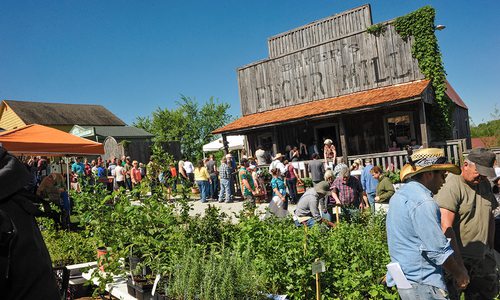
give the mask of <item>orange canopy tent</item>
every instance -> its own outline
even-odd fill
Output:
[[[11,153],[19,155],[31,155],[60,156],[91,155],[104,154],[104,148],[102,144],[78,137],[60,130],[36,124],[32,124],[20,128],[2,132],[0,132],[0,144]]]

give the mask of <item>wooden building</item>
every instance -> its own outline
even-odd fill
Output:
[[[89,126],[126,126],[124,122],[104,107],[100,105],[76,104],[54,103],[35,102],[29,101],[3,100],[0,107],[0,127],[6,130],[14,129],[22,127],[26,125],[35,124],[43,125],[64,131],[69,132],[74,125]]]
[[[140,162],[148,162],[151,154],[150,150],[152,143],[152,139],[154,135],[142,129],[131,126],[82,126],[76,125],[71,129],[70,133],[74,135],[96,141],[104,144],[105,153],[102,158],[106,160],[113,157],[120,158],[123,156],[130,156],[131,158]]]
[[[237,70],[242,117],[212,133],[224,135],[248,135],[250,155],[259,144],[273,153],[284,152],[286,146],[303,143],[309,146],[316,145],[321,152],[325,138],[333,139],[338,156],[357,155],[386,152],[394,140],[401,149],[414,138],[417,144],[425,146],[440,142],[433,133],[432,105],[435,100],[432,86],[420,70],[416,59],[412,57],[411,50],[414,39],[403,40],[390,22],[384,23],[386,30],[378,34],[369,33],[367,29],[372,23],[370,5],[365,5],[306,25],[272,37],[268,39],[269,58],[242,67]],[[446,95],[453,101],[454,110],[453,137],[457,139],[466,138],[470,146],[470,132],[468,120],[468,108],[448,82]]]
[[[31,124],[38,124],[54,128],[96,141],[105,144],[105,148],[106,154],[102,156],[106,159],[112,157],[120,157],[123,155],[128,155],[135,159],[145,162],[149,161],[152,134],[141,129],[129,126],[110,111],[101,105],[78,104],[52,103],[26,101],[8,100],[3,100],[0,107],[0,128],[7,130],[19,128]]]

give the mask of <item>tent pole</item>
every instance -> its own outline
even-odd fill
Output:
[[[69,162],[68,157],[65,157],[66,168],[67,178],[67,191],[69,194],[70,186],[69,169]]]

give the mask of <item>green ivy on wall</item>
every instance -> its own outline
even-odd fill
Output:
[[[413,35],[414,41],[412,48],[412,56],[417,59],[420,69],[427,79],[430,79],[435,93],[436,107],[432,107],[432,113],[435,132],[443,139],[448,138],[451,132],[452,120],[452,104],[450,99],[445,95],[446,89],[446,76],[439,48],[435,34],[435,27],[434,23],[435,15],[435,9],[430,6],[425,6],[404,16],[398,18],[393,22],[395,29],[402,38],[406,40]]]
[[[379,35],[384,33],[386,30],[387,25],[378,23],[380,24],[375,24],[371,26],[367,27],[367,32],[374,35],[378,37]]]

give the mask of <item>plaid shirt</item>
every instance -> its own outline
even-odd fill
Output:
[[[345,206],[354,205],[358,205],[363,190],[360,182],[355,176],[350,176],[345,183],[342,177],[339,177],[335,179],[330,188],[333,191],[337,194],[340,200],[342,205],[347,205]]]
[[[219,175],[221,179],[230,179],[231,171],[228,165],[224,163],[221,163],[221,164],[218,171],[219,171]]]

